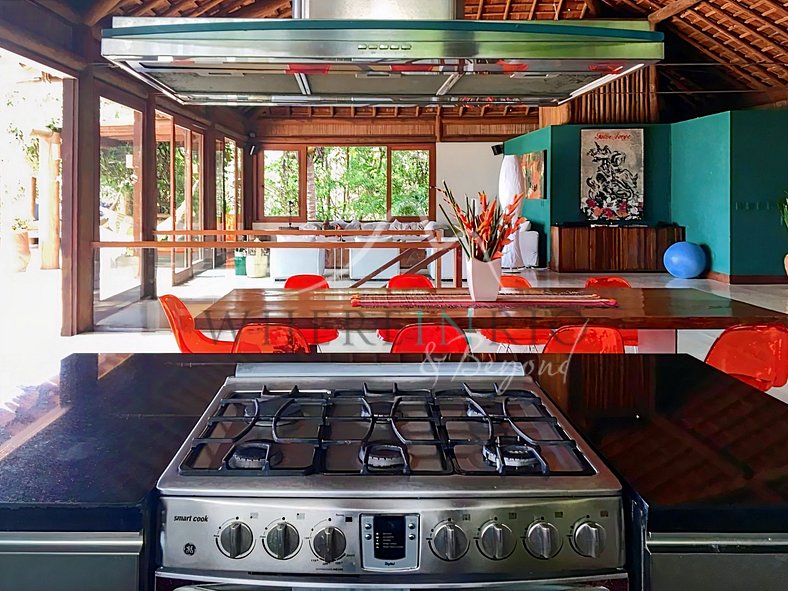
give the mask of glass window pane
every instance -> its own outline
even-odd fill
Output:
[[[156,111],[156,170],[157,192],[157,215],[156,230],[174,230],[171,214],[171,181],[170,174],[172,127],[172,118],[166,114]],[[158,265],[168,265],[172,252],[167,249],[162,249],[157,252]],[[167,240],[166,236],[160,236],[158,240]]]
[[[217,229],[225,229],[225,221],[226,209],[224,197],[225,193],[224,183],[225,179],[224,172],[224,142],[221,140],[216,140],[215,144],[215,148],[216,171],[215,175],[216,199],[216,225]]]
[[[403,216],[425,217],[429,215],[429,152],[425,150],[393,150],[391,168],[391,197],[392,217]]]
[[[292,150],[264,150],[264,166],[263,181],[264,185],[263,210],[263,216],[286,216],[291,217],[299,215],[299,162],[298,151]]]
[[[188,167],[191,156],[190,151],[191,146],[188,139],[188,130],[181,127],[175,126],[174,178],[175,188],[174,194],[175,224],[175,230],[189,230],[188,224],[190,219],[191,208],[187,193],[191,191],[191,184],[188,180]],[[186,250],[174,250],[175,271],[186,269],[189,264]],[[185,241],[189,238],[183,235],[176,237],[176,241]]]
[[[202,192],[201,194],[203,136],[195,132],[191,132],[192,140],[191,155],[192,161],[191,174],[192,178],[191,227],[194,231],[202,229]],[[192,251],[193,264],[203,258],[204,253],[202,249],[197,249]],[[190,240],[197,241],[202,240],[201,236],[193,236]]]
[[[142,200],[141,189],[142,143],[142,113],[101,97],[100,102],[100,145],[99,149],[100,193],[98,210],[100,241],[132,241],[141,239]],[[99,250],[99,269],[100,277],[98,295],[100,302],[121,295],[140,287],[140,270],[139,251],[125,248],[105,248]],[[137,299],[139,292],[132,298]]]
[[[314,168],[314,193],[316,197],[317,218],[321,220],[348,219],[371,220],[386,220],[386,168],[387,148],[380,146],[320,146],[309,150]],[[310,194],[309,186],[306,193]]]
[[[236,181],[237,177],[236,162],[236,142],[230,139],[225,139],[224,146],[224,172],[223,170],[224,184],[225,229],[238,229],[237,223],[236,198]]]

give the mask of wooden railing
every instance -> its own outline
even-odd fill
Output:
[[[363,278],[355,282],[351,287],[358,287],[371,280],[393,265],[421,249],[433,249],[437,251],[409,268],[405,273],[415,273],[435,261],[436,269],[434,281],[437,288],[441,286],[442,269],[441,260],[450,251],[454,250],[454,283],[456,287],[462,287],[462,252],[457,241],[444,241],[442,230],[320,230],[278,229],[274,230],[163,230],[154,232],[155,236],[176,239],[124,241],[95,241],[90,244],[94,249],[109,248],[130,248],[163,250],[264,248],[317,249],[335,250],[340,249],[401,249],[400,253]],[[286,242],[272,241],[212,240],[176,240],[182,236],[188,238],[234,236],[274,236],[278,235],[311,235],[338,238],[335,240]],[[405,241],[375,240],[379,236],[417,236],[423,239]],[[368,236],[373,239],[361,242],[355,241],[344,241],[343,237]]]

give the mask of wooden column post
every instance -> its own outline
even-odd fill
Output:
[[[91,242],[97,239],[98,175],[99,101],[92,67],[88,67],[75,79],[64,79],[63,178],[63,295],[63,316],[62,335],[67,336],[91,330],[93,325],[94,258]]]
[[[39,248],[41,256],[41,269],[60,269],[60,188],[58,180],[60,165],[60,151],[61,137],[60,133],[49,131],[34,131],[32,136],[39,139],[38,153],[39,157],[39,168],[37,184],[39,209]]]

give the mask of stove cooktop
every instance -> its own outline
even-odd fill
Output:
[[[372,490],[391,495],[429,494],[444,495],[489,492],[491,484],[502,494],[526,495],[528,490],[591,494],[619,491],[619,484],[583,445],[534,381],[523,375],[521,366],[499,366],[484,372],[471,372],[456,363],[428,374],[409,366],[332,367],[335,375],[325,375],[325,365],[313,375],[307,366],[295,377],[283,377],[272,363],[255,368],[241,367],[234,377],[228,379],[158,484],[164,494],[242,495],[248,492],[268,497],[291,489],[307,496],[330,493],[342,496]]]
[[[476,385],[464,382],[447,389],[402,389],[395,381],[388,389],[374,388],[365,383],[358,389],[299,389],[298,385],[289,390],[235,391],[220,400],[203,433],[192,441],[192,449],[178,469],[182,475],[208,474],[223,477],[272,477],[313,474],[336,474],[364,477],[399,474],[410,475],[460,474],[470,476],[497,474],[512,476],[587,475],[595,473],[585,457],[532,390],[511,387],[505,390],[495,381]]]

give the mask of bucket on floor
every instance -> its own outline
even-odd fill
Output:
[[[259,248],[251,248],[247,249],[246,261],[246,275],[249,277],[258,278],[268,276],[269,258],[268,250],[261,247]]]
[[[245,251],[239,250],[235,251],[234,259],[235,275],[246,275],[246,255]]]

